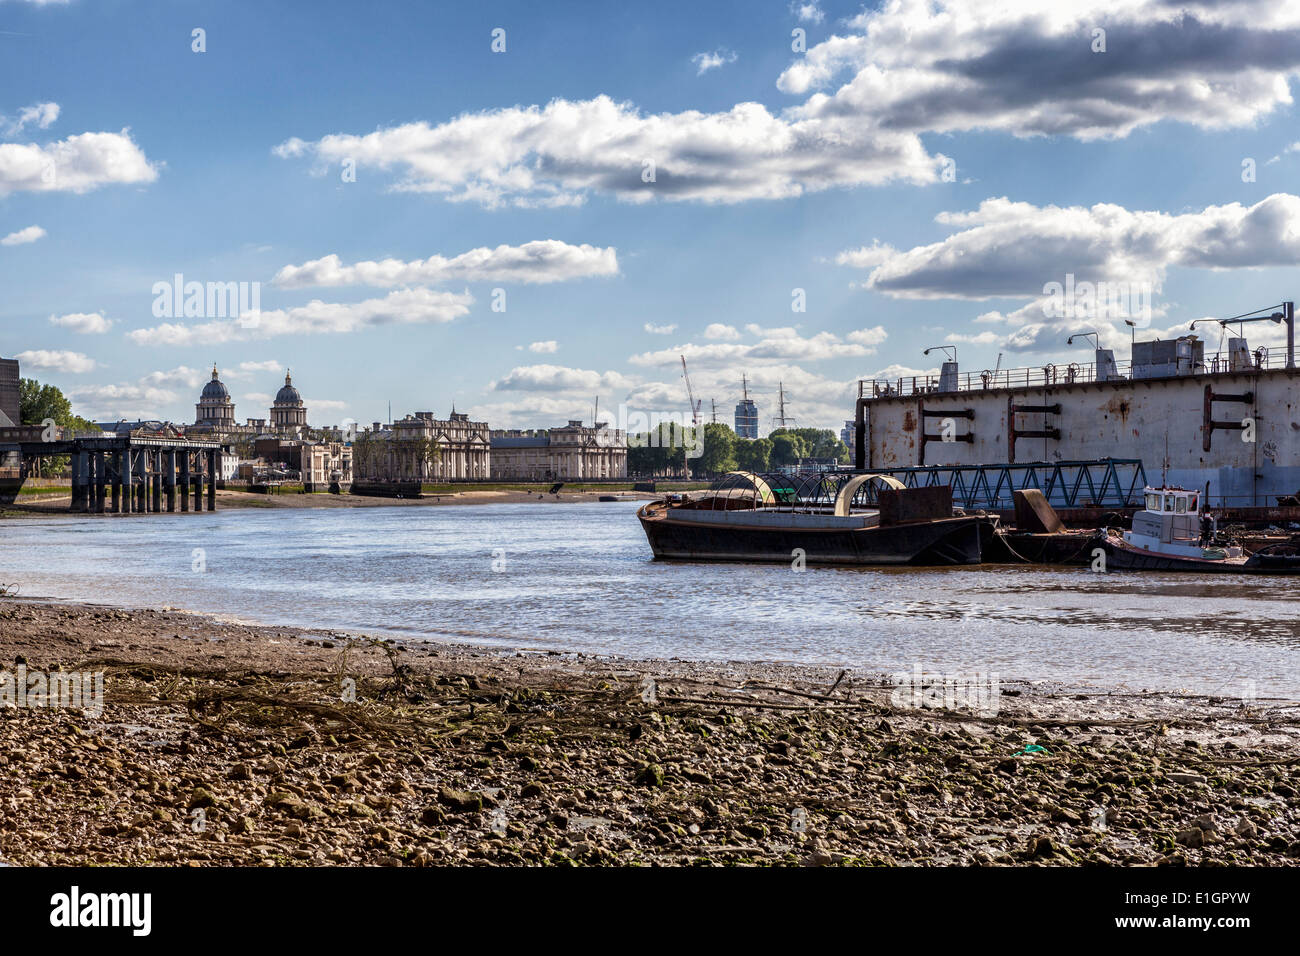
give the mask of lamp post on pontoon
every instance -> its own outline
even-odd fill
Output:
[[[1224,320],[1212,319],[1199,319],[1190,324],[1192,328],[1201,321],[1216,321],[1225,329],[1234,324],[1239,325],[1239,336],[1244,337],[1244,332],[1241,327],[1247,322],[1264,321],[1272,321],[1279,324],[1285,323],[1287,328],[1286,361],[1286,369],[1295,369],[1294,324],[1294,301],[1285,301],[1276,306],[1267,307]],[[1267,312],[1271,314],[1257,314]]]

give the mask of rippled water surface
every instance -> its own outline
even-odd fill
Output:
[[[1253,683],[1257,695],[1300,698],[1300,578],[1095,574],[1083,569],[982,569],[902,570],[810,568],[797,574],[788,567],[654,562],[630,502],[339,509],[229,510],[202,514],[12,520],[0,525],[0,583],[18,583],[22,594],[137,606],[168,605],[258,622],[390,633],[493,644],[659,658],[765,660],[841,665],[888,673],[914,668],[1138,688],[1185,689],[1238,697]],[[200,548],[206,571],[193,570]]]

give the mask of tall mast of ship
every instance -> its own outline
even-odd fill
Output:
[[[773,419],[774,424],[779,428],[786,428],[789,420],[786,414],[785,399],[783,386],[783,382],[779,382],[779,392],[778,413]]]

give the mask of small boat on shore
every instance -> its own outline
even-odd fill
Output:
[[[1273,544],[1247,555],[1239,545],[1212,544],[1215,528],[1214,518],[1202,510],[1203,500],[1200,492],[1177,488],[1148,488],[1144,489],[1144,508],[1134,514],[1131,530],[1106,529],[1096,532],[1095,545],[1104,552],[1106,570],[1178,571],[1204,573],[1300,574],[1300,547],[1289,542]]]
[[[977,565],[998,521],[996,516],[954,514],[950,487],[907,488],[888,476],[839,473],[799,476],[734,472],[723,477],[701,496],[651,502],[639,509],[638,516],[656,558],[852,565]],[[873,491],[877,500],[875,508],[866,504]]]

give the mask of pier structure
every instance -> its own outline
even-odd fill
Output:
[[[72,513],[142,514],[199,511],[216,509],[216,481],[221,443],[214,441],[105,435],[101,437],[64,437],[56,434],[53,441],[44,441],[41,426],[27,426],[19,428],[0,428],[0,452],[17,452],[23,463],[50,456],[68,456],[70,460]]]
[[[860,381],[853,430],[856,470],[896,474],[910,469],[981,470],[990,475],[1025,465],[1114,460],[1142,461],[1151,482],[1202,491],[1215,510],[1288,507],[1300,492],[1300,371],[1295,364],[1292,302],[1285,302],[1263,320],[1286,324],[1287,346],[1249,350],[1244,337],[1231,338],[1226,351],[1206,355],[1202,341],[1192,336],[1133,345],[1134,362],[1115,362],[1109,349],[1097,349],[1095,363],[959,373],[954,363],[943,374]]]

